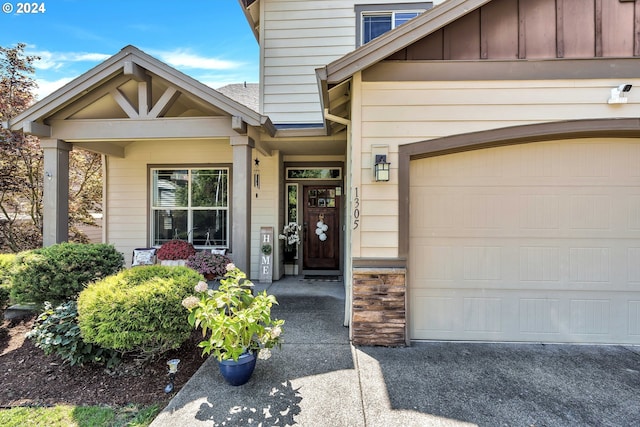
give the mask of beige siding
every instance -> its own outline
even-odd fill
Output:
[[[250,277],[252,280],[256,280],[260,277],[259,270],[260,255],[261,253],[260,231],[261,227],[273,227],[274,231],[274,240],[277,240],[278,231],[278,215],[280,211],[278,204],[278,197],[281,190],[279,182],[280,157],[277,151],[270,158],[259,154],[254,150],[253,156],[260,160],[259,168],[260,174],[260,189],[252,187],[251,210],[251,248]],[[277,242],[274,242],[273,270],[275,279],[279,278],[279,272],[277,271]]]
[[[612,105],[607,103],[611,88],[624,82],[616,80],[554,80],[550,81],[485,81],[449,82],[365,82],[360,85],[362,105],[354,105],[354,112],[362,116],[361,127],[353,132],[361,138],[354,146],[360,145],[361,173],[359,177],[362,195],[360,237],[353,242],[352,255],[365,257],[380,257],[397,256],[397,185],[398,145],[462,133],[511,126],[552,121],[591,118],[637,117],[640,95],[632,90],[628,96],[628,104]],[[373,181],[371,166],[371,149],[372,145],[388,145],[391,176],[389,183],[377,183]],[[640,79],[624,81],[639,86]],[[359,84],[359,79],[354,79],[354,84]]]
[[[149,195],[148,180],[148,165],[176,165],[232,163],[232,152],[228,140],[192,140],[191,141],[135,142],[126,147],[124,158],[109,157],[107,169],[107,207],[104,219],[107,225],[106,242],[115,245],[118,250],[124,254],[127,263],[131,263],[131,255],[134,248],[147,246],[149,242],[149,222],[148,201]]]
[[[352,51],[355,47],[355,15],[354,4],[361,3],[351,0],[272,0],[263,2],[261,37],[261,112],[271,118],[274,123],[301,124],[323,122],[322,117],[315,70]],[[365,4],[386,4],[389,0],[367,0]]]

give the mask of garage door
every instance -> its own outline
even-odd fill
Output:
[[[608,343],[640,343],[640,141],[629,139],[590,139],[536,143],[472,151],[412,161],[410,175],[409,335],[413,339],[474,340]]]

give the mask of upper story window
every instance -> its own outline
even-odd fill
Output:
[[[422,2],[420,3],[408,3],[365,5],[356,5],[355,8],[357,20],[356,23],[356,34],[358,34],[356,43],[356,47],[366,43],[387,32],[405,23],[428,9],[432,8],[432,2]]]

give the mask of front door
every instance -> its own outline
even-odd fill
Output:
[[[305,186],[303,190],[304,194],[303,233],[303,269],[311,269],[339,270],[340,256],[340,209],[339,202],[341,197],[336,197],[336,190],[335,186]]]

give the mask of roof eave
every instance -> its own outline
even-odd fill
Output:
[[[258,31],[259,23],[255,22],[251,14],[250,7],[254,4],[259,2],[259,0],[250,1],[244,0],[238,0],[238,1],[248,23],[257,41],[259,42],[259,33]],[[258,6],[259,8],[259,3]]]
[[[154,58],[131,45],[125,47],[119,52],[49,95],[6,123],[8,129],[15,131],[23,130],[25,122],[37,122],[66,105],[83,96],[87,91],[121,71],[126,58],[131,56],[138,65],[222,110],[231,116],[240,116],[249,125],[256,127],[262,127],[270,133],[275,131],[269,119],[246,106],[224,95],[183,73]]]

